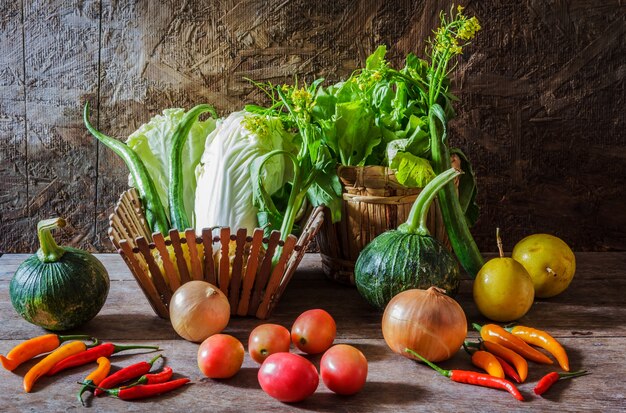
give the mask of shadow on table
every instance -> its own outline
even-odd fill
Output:
[[[318,391],[304,401],[293,405],[293,407],[304,410],[324,412],[351,411],[374,411],[385,406],[397,406],[398,411],[402,411],[402,406],[417,403],[428,395],[428,391],[415,385],[405,383],[368,381],[360,392],[352,396],[343,396],[332,393]]]

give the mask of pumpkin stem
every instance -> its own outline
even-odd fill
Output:
[[[65,249],[57,245],[50,232],[52,229],[65,227],[66,221],[62,218],[53,218],[40,221],[37,225],[37,228],[40,247],[37,252],[37,256],[39,260],[45,263],[49,263],[58,261],[62,257],[65,252]]]
[[[427,227],[427,221],[429,208],[436,195],[444,186],[462,173],[462,172],[454,168],[451,168],[438,175],[425,186],[420,193],[412,206],[407,222],[399,227],[400,231],[425,236],[430,234]]]

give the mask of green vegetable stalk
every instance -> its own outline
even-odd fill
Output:
[[[177,126],[172,139],[172,144],[169,161],[169,175],[168,200],[170,212],[171,223],[171,227],[181,231],[191,228],[184,206],[182,153],[185,142],[193,125],[201,114],[206,112],[210,112],[214,113],[214,109],[209,105],[205,104],[201,104],[196,106],[186,113]]]
[[[462,49],[481,27],[475,17],[468,18],[462,14],[463,7],[459,6],[456,15],[451,12],[452,21],[447,21],[445,14],[441,13],[441,26],[435,33],[435,37],[431,44],[431,64],[428,69],[429,76],[428,95],[428,114],[432,165],[435,173],[441,173],[451,167],[450,154],[447,144],[447,126],[446,113],[439,103],[441,95],[447,93],[447,76],[449,72],[448,66],[451,59],[455,56],[462,53]],[[462,207],[453,183],[449,183],[440,191],[439,202],[448,236],[457,257],[470,276],[474,278],[485,262],[472,236]]]
[[[91,134],[120,157],[124,161],[128,168],[141,198],[145,211],[146,219],[151,230],[155,232],[167,233],[169,230],[169,222],[164,208],[156,190],[154,183],[145,166],[137,154],[125,144],[98,131],[89,121],[89,104],[86,103],[84,109],[84,121],[85,125]]]
[[[284,150],[275,150],[265,155],[255,167],[256,171],[255,176],[259,177],[253,184],[255,188],[255,198],[260,210],[268,213],[275,221],[280,220],[280,233],[283,240],[292,232],[296,219],[308,196],[314,206],[324,203],[332,203],[333,199],[338,197],[339,189],[335,188],[333,179],[336,175],[334,169],[335,162],[328,149],[322,141],[322,134],[318,126],[311,122],[311,112],[315,104],[314,96],[321,79],[307,87],[271,86],[271,96],[275,101],[271,109],[259,109],[264,113],[270,113],[274,116],[282,117],[287,123],[294,124],[299,131],[301,141],[297,153]],[[264,191],[260,172],[266,162],[274,156],[283,156],[290,160],[293,166],[293,177],[290,183],[289,195],[283,214],[275,205],[271,197]],[[287,111],[285,115],[283,108]]]

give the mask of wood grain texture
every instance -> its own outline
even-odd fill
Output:
[[[32,247],[33,235],[30,231],[30,220],[28,208],[29,189],[28,185],[27,160],[28,147],[26,141],[24,66],[23,25],[22,2],[1,2],[0,7],[0,16],[3,16],[0,26],[0,95],[0,230],[4,235],[0,250],[11,249],[15,251],[29,251]]]
[[[626,285],[626,253],[580,253],[578,270],[570,289],[554,299],[538,301],[520,323],[549,331],[565,346],[573,369],[587,369],[593,373],[583,378],[560,382],[542,397],[534,397],[532,389],[541,376],[556,368],[530,363],[528,381],[518,386],[528,401],[519,404],[505,392],[454,383],[422,365],[392,353],[383,340],[380,328],[381,313],[368,305],[358,294],[354,287],[344,287],[323,278],[319,255],[307,254],[273,314],[267,321],[289,327],[302,311],[315,307],[328,310],[337,322],[337,343],[352,344],[366,354],[369,364],[368,382],[360,393],[352,397],[337,397],[321,383],[316,393],[304,402],[291,405],[281,404],[263,393],[257,382],[257,365],[246,354],[242,370],[233,378],[226,380],[210,380],[202,377],[196,366],[197,345],[178,338],[169,323],[154,314],[120,256],[112,254],[97,255],[110,273],[111,288],[107,301],[100,314],[79,331],[121,344],[157,344],[164,350],[165,360],[177,374],[190,378],[193,384],[174,393],[139,402],[125,402],[109,397],[89,401],[95,412],[156,410],[165,412],[196,411],[313,411],[330,412],[381,411],[385,412],[450,411],[490,412],[497,411],[591,411],[614,412],[626,410],[626,397],[621,380],[615,380],[623,374],[623,349],[626,342],[626,330],[623,321],[626,316],[622,295]],[[36,385],[32,394],[20,392],[22,376],[34,362],[28,362],[13,373],[0,371],[4,411],[23,411],[34,406],[40,411],[65,411],[79,406],[74,396],[78,388],[77,381],[82,379],[93,369],[92,365],[77,368],[52,378],[44,377]],[[11,307],[8,297],[8,283],[14,271],[27,255],[4,254],[0,259],[0,352],[4,354],[22,340],[42,334],[43,330],[22,320]],[[253,318],[233,317],[225,331],[246,343],[251,329],[264,322]],[[484,322],[473,305],[467,280],[462,286],[458,299],[470,322]],[[153,354],[133,354],[124,352],[110,358],[115,368],[150,359]],[[453,358],[440,364],[445,368],[473,369],[469,358],[461,349]],[[318,368],[321,356],[308,356]],[[469,339],[476,340],[477,332],[469,331]]]
[[[106,236],[107,218],[120,193],[128,186],[126,168],[117,157],[85,133],[81,117],[81,105],[89,99],[93,108],[92,122],[109,135],[123,139],[164,108],[209,102],[223,114],[263,98],[245,78],[275,82],[292,81],[295,74],[306,81],[322,75],[332,82],[345,77],[380,43],[388,44],[391,61],[399,64],[407,52],[423,53],[424,43],[438,23],[438,10],[449,9],[452,1],[366,0],[339,0],[331,2],[292,0],[162,1],[158,6],[147,0],[36,1],[2,2],[0,56],[0,224],[8,235],[0,239],[0,251],[23,252],[37,248],[33,227],[38,218],[63,213],[73,227],[61,234],[64,242],[92,250],[111,251],[112,247]],[[459,58],[454,87],[458,116],[451,124],[451,141],[471,158],[478,176],[481,217],[473,231],[481,250],[494,251],[493,228],[502,227],[509,245],[531,232],[549,232],[562,237],[576,250],[626,250],[623,178],[626,174],[625,103],[626,8],[622,1],[564,0],[556,2],[499,0],[491,2],[467,2],[467,14],[477,14],[483,29],[465,55]]]

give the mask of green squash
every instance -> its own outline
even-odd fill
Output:
[[[408,220],[397,229],[388,231],[378,236],[362,250],[355,265],[355,284],[360,294],[371,304],[380,309],[384,309],[389,301],[400,292],[410,289],[427,289],[432,286],[442,288],[451,296],[457,293],[460,282],[460,274],[457,262],[445,246],[429,234],[426,224],[428,210],[438,190],[461,173],[452,167],[436,177],[423,189],[412,207]]]
[[[9,293],[13,307],[22,317],[31,323],[53,331],[69,330],[85,324],[96,316],[106,301],[110,284],[108,274],[102,263],[89,253],[75,248],[58,246],[50,233],[50,229],[65,226],[65,221],[60,218],[39,221],[38,232],[40,247],[36,254],[25,260],[17,269],[10,283]]]

